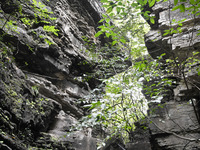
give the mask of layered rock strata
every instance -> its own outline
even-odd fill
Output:
[[[151,29],[149,33],[145,37],[145,41],[148,51],[152,58],[157,59],[161,54],[165,53],[164,59],[171,59],[173,63],[175,62],[174,66],[170,68],[170,63],[165,63],[166,69],[170,69],[170,74],[168,74],[166,70],[165,78],[174,79],[176,83],[172,85],[170,94],[159,102],[152,101],[149,97],[149,112],[147,117],[150,122],[148,126],[150,134],[150,141],[152,150],[167,150],[171,149],[176,150],[194,150],[200,148],[199,137],[200,139],[199,128],[199,99],[200,95],[199,88],[199,82],[200,78],[198,74],[199,61],[200,55],[196,52],[200,52],[199,46],[200,42],[200,38],[198,35],[200,17],[190,13],[189,11],[181,12],[179,9],[172,11],[173,6],[174,8],[173,0],[170,0],[165,2],[158,2],[151,8],[147,7],[143,10],[151,12],[151,16],[155,16],[155,25],[149,22]],[[173,29],[178,31],[173,32],[173,34],[165,34],[167,30]],[[149,84],[157,83],[155,78]],[[180,31],[178,27],[182,27]],[[164,77],[160,77],[158,81]],[[190,5],[187,3],[186,7]],[[195,57],[196,61],[193,61]],[[198,55],[193,55],[195,53]]]
[[[0,121],[0,149],[12,150],[33,149],[59,149],[92,150],[96,149],[96,140],[91,135],[90,128],[85,132],[76,131],[68,135],[67,132],[71,131],[72,127],[85,113],[83,107],[84,101],[80,100],[89,95],[90,91],[101,84],[101,80],[124,70],[130,65],[128,61],[127,62],[121,61],[125,56],[117,54],[116,48],[107,53],[99,53],[99,51],[108,51],[104,48],[104,44],[110,41],[103,37],[95,38],[95,34],[98,30],[98,22],[102,17],[103,10],[98,0],[91,1],[89,0],[50,0],[35,0],[31,1],[23,0],[18,1],[12,0],[5,1],[1,0],[0,21],[1,42],[0,57],[0,77],[0,110],[1,114]],[[104,59],[112,59],[112,57],[117,57],[116,61],[111,64],[105,64]],[[93,49],[90,48],[92,44]]]

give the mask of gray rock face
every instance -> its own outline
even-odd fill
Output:
[[[127,61],[123,61],[124,56],[120,53],[117,60],[111,65],[103,63],[103,59],[112,59],[117,50],[114,47],[110,52],[106,49],[107,54],[99,54],[99,52],[109,40],[103,37],[95,38],[95,34],[98,30],[98,22],[102,17],[104,10],[98,0],[53,0],[49,1],[45,0],[28,1],[24,0],[17,1],[13,0],[6,1],[0,0],[1,7],[0,18],[1,47],[0,52],[0,74],[1,78],[0,83],[0,109],[1,113],[0,124],[0,149],[41,149],[55,149],[96,150],[96,140],[89,133],[81,132],[74,133],[69,137],[65,134],[70,131],[72,125],[85,114],[82,104],[81,99],[88,95],[90,91],[102,83],[100,79],[108,78],[117,72],[121,72],[127,68],[131,63]],[[96,45],[91,49],[89,45]],[[16,58],[13,61],[12,57]],[[41,7],[42,11],[38,8]]]
[[[150,137],[150,136],[148,128],[146,123],[144,122],[146,121],[142,121],[140,122],[136,122],[135,124],[136,128],[132,134],[131,141],[132,141],[131,143],[127,143],[126,146],[127,150],[143,150],[141,149],[148,150],[152,150],[150,140],[149,141]]]
[[[162,108],[158,107],[156,103],[155,105],[150,107],[152,109],[156,109],[155,112],[150,115],[152,123],[149,124],[149,128],[151,133],[151,138],[155,141],[151,143],[154,149],[160,149],[158,148],[169,149],[174,149],[178,150],[184,148],[185,146],[187,150],[192,149],[199,148],[199,144],[195,141],[190,140],[192,139],[196,139],[196,140],[200,138],[197,118],[196,117],[192,105],[187,103],[188,102],[175,102],[171,101],[164,104],[166,105]]]
[[[92,128],[91,130],[89,129],[84,132],[78,131],[74,132],[69,134],[70,130],[77,121],[76,119],[71,116],[66,114],[64,111],[60,111],[60,112],[56,117],[56,119],[50,127],[48,132],[51,136],[54,140],[55,139],[60,142],[70,143],[72,148],[73,147],[79,150],[85,150],[85,149],[89,150],[93,150],[97,149],[96,146],[96,139],[92,137],[90,131],[92,131]]]
[[[199,22],[198,24],[200,17],[198,16],[194,17],[194,15],[192,15],[187,11],[183,13],[180,13],[179,10],[172,11],[173,1],[169,1],[165,2],[160,2],[158,3],[150,9],[146,8],[146,9],[151,11],[151,15],[155,16],[155,20],[156,24],[150,24],[152,28],[152,29],[145,37],[146,45],[148,49],[149,53],[153,58],[157,58],[159,56],[163,53],[166,53],[168,58],[173,55],[178,58],[179,61],[183,61],[183,60],[187,59],[188,55],[189,57],[193,51],[198,51],[198,49],[196,49],[198,46],[200,42],[199,38],[197,35],[199,27]],[[177,27],[181,27],[182,31],[181,33],[175,33],[171,35],[162,36],[165,32],[164,31],[164,30],[168,30],[171,28],[177,29]],[[184,19],[182,26],[178,26],[178,22]],[[171,21],[175,19],[177,21]]]
[[[166,52],[165,59],[169,58],[173,60],[173,58],[177,58],[177,62],[180,64],[179,69],[171,68],[173,73],[173,79],[176,79],[176,86],[172,85],[171,89],[171,95],[168,96],[168,98],[162,99],[160,103],[151,101],[151,97],[148,97],[149,103],[149,107],[148,118],[149,122],[148,126],[150,135],[149,141],[153,150],[167,150],[171,149],[176,150],[184,150],[182,149],[193,150],[200,149],[199,140],[200,136],[199,131],[199,123],[197,119],[199,116],[199,99],[200,93],[198,88],[200,79],[197,73],[197,66],[199,66],[199,62],[190,65],[190,70],[187,65],[184,66],[183,62],[187,60],[191,56],[193,56],[192,52],[199,52],[199,48],[200,38],[197,34],[199,29],[199,16],[189,15],[190,13],[187,11],[183,13],[180,13],[179,10],[172,11],[173,4],[173,0],[165,2],[159,2],[154,5],[151,9],[147,7],[145,10],[151,11],[151,15],[155,15],[155,24],[152,24],[149,22],[151,29],[149,33],[145,37],[145,42],[148,49],[150,55],[155,59],[162,54]],[[165,35],[164,37],[165,30],[169,30],[171,28],[178,29],[176,28],[180,26],[177,22],[183,20],[181,19],[185,19],[182,23],[182,32],[174,33],[171,35]],[[186,86],[182,73],[183,71],[187,82]],[[200,57],[199,58],[199,54],[193,57],[199,60]],[[174,19],[177,21],[175,22],[171,21]]]

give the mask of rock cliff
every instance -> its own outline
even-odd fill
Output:
[[[144,9],[144,11],[150,11],[150,15],[155,17],[155,25],[148,21],[151,27],[150,32],[145,37],[145,41],[148,51],[152,58],[157,59],[161,54],[165,53],[164,60],[169,59],[176,64],[172,65],[160,59],[161,63],[165,62],[164,65],[165,74],[148,82],[149,86],[156,83],[157,84],[163,78],[173,79],[174,83],[170,87],[170,92],[160,101],[155,102],[151,98],[147,96],[149,101],[149,108],[147,120],[149,122],[147,126],[149,131],[149,141],[138,140],[132,145],[135,147],[140,147],[142,150],[147,143],[149,145],[149,149],[156,150],[167,150],[171,149],[176,150],[193,150],[200,149],[199,140],[200,136],[199,131],[199,101],[200,95],[199,88],[199,82],[200,78],[198,75],[198,71],[200,55],[196,52],[200,52],[199,46],[200,42],[200,38],[197,34],[199,29],[199,25],[200,17],[190,13],[189,11],[181,12],[179,9],[172,11],[174,5],[174,0],[157,2],[151,9],[147,5]],[[173,28],[176,31],[171,34],[165,34],[168,29],[168,31]],[[135,133],[141,135],[145,131],[137,133],[138,128]],[[168,74],[167,70],[171,70]],[[189,4],[185,5],[189,7]],[[193,61],[195,57],[196,61]],[[198,54],[194,55],[194,53]]]
[[[5,1],[1,0],[0,23],[1,40],[0,45],[0,117],[0,149],[4,150],[51,149],[57,149],[96,150],[96,140],[91,135],[91,131],[86,131],[87,133],[79,131],[74,132],[69,135],[66,133],[70,131],[72,127],[85,113],[83,106],[84,102],[82,99],[89,94],[90,91],[101,84],[101,80],[113,75],[124,70],[130,65],[129,61],[121,61],[125,56],[117,53],[117,48],[107,53],[99,53],[106,50],[103,46],[110,41],[103,37],[95,38],[95,34],[98,30],[98,22],[102,17],[103,10],[98,0],[50,0],[19,0],[21,1],[11,0]],[[113,57],[118,58],[111,65],[104,62],[105,59],[112,59]]]

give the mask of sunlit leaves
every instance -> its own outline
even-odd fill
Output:
[[[147,1],[149,2],[149,7],[155,6],[154,5],[156,1],[157,0],[151,0]]]
[[[129,40],[127,40],[127,35],[126,33],[129,32],[128,34],[130,35],[129,33],[134,32],[134,28],[138,28],[140,27],[142,28],[141,21],[138,16],[140,13],[139,11],[141,7],[143,4],[147,4],[148,1],[146,0],[144,2],[142,5],[137,5],[139,4],[135,1],[130,1],[118,0],[116,1],[105,0],[101,1],[106,10],[106,14],[102,14],[104,18],[99,21],[99,23],[103,23],[99,26],[100,31],[98,31],[95,35],[95,37],[100,37],[98,36],[102,35],[113,40],[112,45],[114,45],[129,44],[127,43],[131,41]],[[154,22],[154,20],[152,16],[151,22]],[[130,14],[135,13],[135,17]],[[147,16],[148,16],[148,12],[144,15]],[[154,0],[151,2],[153,3],[155,1]],[[135,33],[131,34],[134,35],[134,34]],[[110,25],[113,24],[115,25]]]
[[[143,85],[146,92],[150,97],[153,100],[161,101],[163,98],[163,93],[165,93],[165,87],[168,87],[175,83],[174,81],[165,77],[164,78],[164,73],[174,74],[169,68],[164,68],[158,61],[164,61],[165,54],[163,54],[157,58],[157,61],[153,60],[145,59],[134,61],[131,69],[131,75],[128,71],[124,74],[122,79],[120,78],[113,79],[113,78],[106,82],[106,93],[104,97],[100,100],[101,104],[96,107],[92,107],[95,113],[96,121],[100,122],[106,126],[111,127],[113,132],[117,130],[131,130],[135,127],[129,125],[138,119],[136,118],[141,115],[137,109],[141,107],[142,100],[134,95],[133,92],[138,93],[133,89],[141,86],[140,81],[152,82],[154,78],[159,79],[150,85]],[[112,40],[111,42],[111,46],[121,46],[121,48],[125,48],[126,45],[131,45],[126,47],[129,51],[130,56],[135,60],[135,58],[140,57],[142,53],[140,52],[145,50],[145,46],[143,40],[144,31],[144,27],[141,21],[138,16],[142,14],[145,19],[153,25],[157,20],[156,16],[150,11],[141,12],[137,11],[142,8],[145,4],[149,7],[154,7],[155,3],[160,1],[158,0],[148,0],[127,1],[119,0],[113,1],[107,0],[103,0],[105,9],[106,9],[107,13],[102,16],[105,18],[100,20],[101,25],[99,27],[100,31],[95,35],[97,37],[101,35]],[[196,5],[198,1],[190,0],[190,4],[194,4],[189,7],[185,4],[186,0],[174,0],[174,4],[173,11],[178,10],[182,12],[189,10],[196,15],[198,9]],[[171,26],[162,30],[163,36],[171,36],[182,32],[181,28],[184,24],[183,23],[185,20],[178,21],[174,20],[170,20]],[[171,65],[172,69],[176,67],[173,60],[167,59],[166,63]],[[135,103],[130,100],[134,99]],[[192,65],[189,62],[188,65]],[[160,104],[159,107],[163,107]],[[102,113],[98,113],[99,110]],[[137,117],[137,113],[140,114]],[[199,75],[199,70],[197,70]],[[133,86],[137,85],[137,87]]]

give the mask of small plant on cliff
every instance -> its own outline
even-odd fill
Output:
[[[58,32],[59,30],[53,25],[55,22],[56,18],[51,16],[53,16],[53,12],[49,10],[47,6],[41,2],[37,2],[36,0],[20,0],[20,2],[16,1],[9,0],[5,3],[1,1],[1,7],[2,9],[0,13],[4,16],[0,19],[1,20],[0,27],[2,30],[1,38],[5,37],[8,33],[9,36],[11,34],[12,36],[19,33],[21,27],[17,25],[21,22],[23,23],[26,29],[30,29],[34,28],[38,26],[42,26],[43,30],[47,32],[48,33],[52,33],[57,36],[58,36]],[[45,42],[50,45],[53,44],[46,36],[37,36],[42,38],[40,39],[44,39]],[[32,8],[33,13],[34,11],[34,16],[33,16],[29,14],[25,13],[27,8],[29,9]],[[33,49],[30,45],[26,46],[32,51],[34,50]],[[13,34],[10,33],[14,32],[13,33]]]

